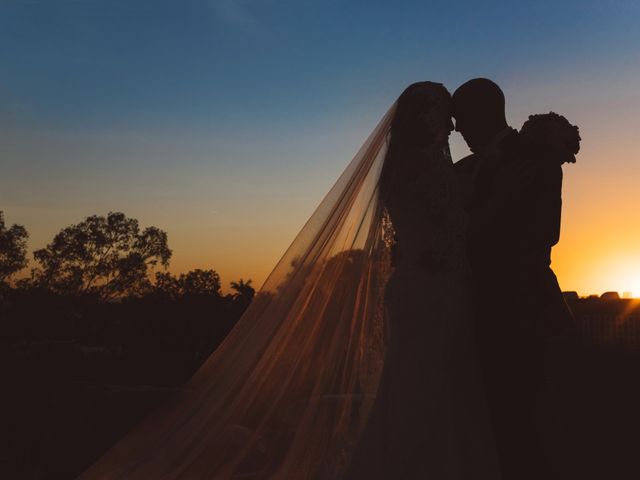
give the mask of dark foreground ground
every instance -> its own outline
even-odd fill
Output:
[[[169,396],[184,382],[220,341],[238,316],[236,312],[216,327],[216,333],[207,337],[197,333],[206,326],[194,326],[191,334],[156,336],[135,344],[119,343],[114,340],[90,343],[75,339],[2,342],[0,351],[3,385],[0,401],[0,479],[73,479],[148,412]],[[549,459],[554,467],[548,478],[583,479],[639,479],[640,474],[640,350],[630,341],[622,342],[600,328],[598,323],[618,319],[622,313],[629,315],[628,304],[579,301],[570,304],[583,325],[584,343],[578,362],[561,352],[551,359],[546,388],[540,400],[539,421]],[[574,365],[568,370],[562,362]],[[627,328],[626,336],[634,332]]]

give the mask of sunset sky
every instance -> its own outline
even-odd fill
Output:
[[[387,108],[407,84],[420,80],[442,81],[451,91],[470,77],[488,76],[505,90],[509,123],[518,129],[529,114],[556,111],[580,126],[583,147],[576,164],[565,166],[562,237],[553,254],[553,266],[564,290],[576,290],[583,295],[611,290],[640,292],[640,3],[636,0],[540,0],[533,2],[497,1],[249,0],[0,0],[0,206],[9,224],[18,223],[29,229],[31,250],[44,246],[58,230],[93,214],[121,211],[147,225],[166,229],[174,253],[170,269],[176,273],[195,268],[215,268],[225,283],[244,277],[259,285]],[[454,160],[469,153],[458,134],[451,137]]]

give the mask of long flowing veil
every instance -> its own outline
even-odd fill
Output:
[[[384,289],[392,272],[390,253],[393,233],[379,195],[379,182],[389,140],[389,132],[396,108],[393,104],[292,243],[236,326],[178,395],[149,416],[79,477],[84,480],[125,478],[157,480],[180,479],[339,479],[363,430],[376,395],[387,344],[385,321]]]

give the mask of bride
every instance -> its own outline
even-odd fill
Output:
[[[448,136],[452,129],[449,92],[439,83],[423,82],[410,85],[394,103],[293,242],[237,325],[178,395],[147,418],[81,475],[80,479],[278,479],[435,479],[439,480],[498,479],[500,474],[474,358],[469,269],[464,255],[466,222],[448,148]]]

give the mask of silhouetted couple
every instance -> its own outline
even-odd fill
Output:
[[[376,407],[352,463],[351,478],[464,479],[549,479],[535,418],[537,398],[544,375],[546,343],[572,329],[573,323],[550,264],[551,247],[559,241],[561,204],[562,163],[574,161],[579,145],[578,130],[558,114],[533,115],[518,133],[505,119],[505,98],[500,88],[488,79],[474,79],[460,86],[451,97],[442,85],[425,82],[412,85],[399,98],[385,167],[381,181],[383,196],[396,232],[396,267],[387,292],[392,339]],[[446,140],[452,126],[450,115],[473,154],[452,165]]]
[[[518,132],[507,124],[502,90],[488,79],[473,79],[457,89],[452,97],[443,85],[424,81],[409,86],[392,106],[291,245],[238,324],[185,388],[185,393],[147,419],[86,472],[81,478],[176,479],[339,479],[520,480],[548,478],[535,420],[535,401],[544,375],[545,344],[573,325],[550,264],[551,247],[558,242],[560,227],[562,163],[574,161],[579,145],[578,129],[556,114],[533,115]],[[474,154],[453,164],[447,140],[455,124]]]

